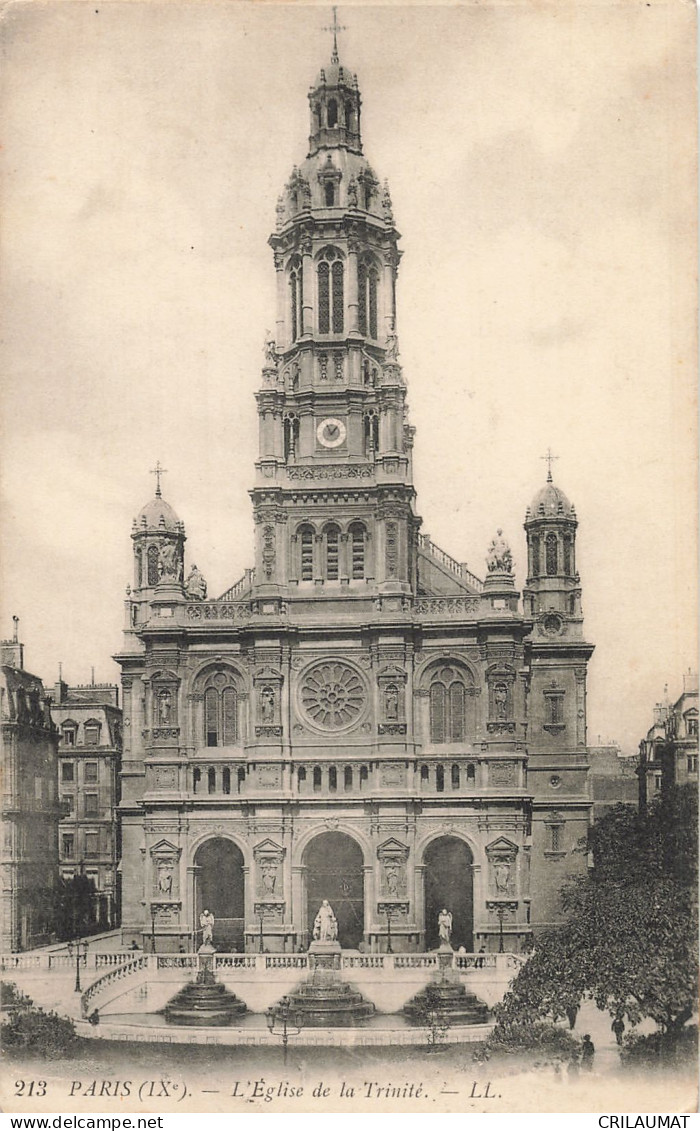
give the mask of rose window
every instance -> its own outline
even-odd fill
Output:
[[[350,726],[357,720],[364,706],[365,700],[365,691],[363,681],[353,668],[343,662],[323,662],[312,669],[304,678],[301,690],[301,703],[303,711],[316,726],[331,730]]]

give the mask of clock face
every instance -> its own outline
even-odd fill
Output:
[[[316,432],[318,441],[322,446],[331,449],[336,448],[343,444],[346,438],[346,428],[344,422],[338,419],[329,417],[323,420],[318,424]]]

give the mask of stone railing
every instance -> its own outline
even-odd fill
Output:
[[[186,607],[186,616],[189,621],[198,622],[216,621],[223,620],[244,622],[250,619],[253,614],[250,604],[246,602],[223,601],[203,601],[189,603]]]
[[[108,971],[91,984],[81,997],[81,1012],[83,1017],[88,1017],[90,1010],[90,1005],[92,1001],[113,983],[126,979],[130,979],[136,974],[143,971],[147,971],[151,964],[150,959],[154,956],[140,955]]]
[[[256,969],[258,956],[245,954],[216,954],[214,961],[215,968],[228,969]],[[264,957],[272,957],[270,956],[261,956]]]
[[[265,955],[265,969],[272,969],[279,968],[306,969],[308,966],[308,960],[307,955]]]
[[[416,617],[422,619],[446,619],[461,618],[468,616],[478,615],[481,607],[481,602],[478,597],[462,596],[443,596],[439,597],[415,598],[413,605],[413,612]]]
[[[64,951],[56,952],[32,952],[4,955],[0,956],[0,971],[53,971],[75,969],[76,958]],[[122,965],[135,955],[131,951],[91,954],[79,956],[81,969],[98,969]]]
[[[234,601],[245,593],[252,587],[254,576],[254,569],[250,568],[245,570],[244,575],[217,600],[228,602]]]
[[[418,534],[418,547],[432,557],[444,567],[480,593],[483,589],[483,581],[471,572],[464,563],[459,562],[431,541],[428,535]]]

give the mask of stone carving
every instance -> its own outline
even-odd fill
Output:
[[[510,861],[505,859],[501,859],[494,864],[494,875],[497,894],[507,894],[509,890],[509,886],[511,867]]]
[[[185,589],[186,595],[189,599],[200,600],[206,599],[207,593],[207,582],[195,564],[193,563],[189,574],[185,583]]]
[[[494,701],[495,711],[497,719],[504,719],[507,717],[508,695],[508,686],[504,683],[497,683],[494,688]]]
[[[163,688],[158,691],[157,698],[157,720],[160,725],[166,725],[171,722],[172,708],[172,692],[167,688]]]
[[[407,732],[407,725],[404,723],[387,723],[378,725],[378,735],[405,735]]]
[[[486,847],[486,852],[490,869],[491,890],[495,892],[496,897],[510,896],[514,895],[514,883],[515,863],[518,850],[517,846],[504,837],[499,837],[496,841]]]
[[[419,599],[414,602],[414,612],[418,615],[424,615],[444,617],[452,617],[460,614],[478,612],[480,608],[480,599],[476,597],[436,597],[438,598]]]
[[[301,710],[315,726],[325,730],[337,730],[350,726],[357,721],[365,706],[366,698],[364,683],[353,667],[341,661],[322,661],[310,669],[303,678],[300,694]]]
[[[331,906],[327,900],[323,900],[321,906],[314,922],[313,933],[314,940],[321,942],[333,942],[337,940],[338,936],[338,932],[337,921]]]
[[[383,893],[390,898],[400,898],[405,896],[406,884],[406,863],[409,852],[408,848],[396,840],[392,838],[380,846],[377,851],[383,870]]]
[[[386,574],[388,578],[392,578],[396,576],[398,567],[398,525],[394,520],[386,522]]]
[[[438,925],[440,944],[449,946],[452,931],[453,921],[453,916],[447,909],[443,908],[438,915]]]
[[[395,330],[391,329],[386,338],[385,355],[386,362],[396,362],[399,355],[399,349],[398,338]]]
[[[502,531],[499,527],[496,537],[492,541],[487,554],[486,562],[489,573],[500,572],[512,574],[513,570],[513,560],[511,551],[507,542],[502,536]]]
[[[318,467],[287,466],[287,475],[290,480],[308,480],[339,479],[343,478],[354,479],[359,478],[363,479],[372,477],[374,473],[372,465],[360,464],[356,465],[326,465]]]
[[[159,544],[158,549],[159,554],[158,561],[158,572],[160,580],[167,580],[172,579],[177,581],[181,579],[182,567],[178,554],[178,548],[176,544],[168,540],[163,539]]]
[[[265,860],[261,865],[261,886],[265,895],[274,896],[277,879],[277,874],[278,866],[276,861],[272,860]]]
[[[398,688],[395,684],[391,684],[385,688],[384,697],[384,714],[387,721],[395,721],[398,719],[399,697],[399,692]]]
[[[269,581],[273,576],[276,557],[275,540],[275,527],[269,524],[264,526],[263,535],[262,562],[265,576]]]
[[[202,946],[211,946],[213,941],[213,932],[215,921],[214,914],[206,908],[200,916],[200,925],[202,932]]]
[[[264,348],[265,368],[277,368],[278,358],[274,337],[268,329],[265,336]]]
[[[356,178],[352,176],[348,184],[347,193],[347,202],[349,208],[356,208],[358,205],[358,191]]]
[[[163,860],[158,863],[157,869],[156,893],[163,898],[168,898],[172,895],[173,889],[173,864],[169,861]]]
[[[256,737],[263,738],[271,738],[282,737],[282,727],[277,725],[265,725],[261,726],[256,726]]]
[[[495,786],[503,786],[514,785],[516,781],[517,763],[510,761],[494,762],[490,766],[490,782]]]
[[[188,605],[186,609],[187,618],[194,621],[205,620],[248,620],[253,614],[249,603],[217,602],[213,601],[192,605]]]
[[[272,724],[275,718],[275,710],[276,702],[274,689],[270,686],[266,686],[261,689],[260,696],[260,716],[263,724]]]

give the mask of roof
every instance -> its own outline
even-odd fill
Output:
[[[537,492],[528,508],[526,517],[530,520],[557,517],[572,520],[576,518],[575,508],[563,491],[552,482],[549,476],[547,483]]]

